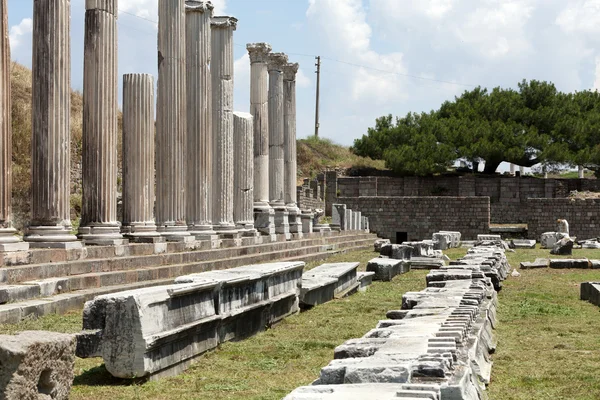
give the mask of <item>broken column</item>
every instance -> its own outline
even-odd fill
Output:
[[[211,43],[211,21],[214,6],[208,1],[186,0],[186,46],[187,124],[187,153],[186,218],[190,234],[201,240],[209,240],[214,241],[218,239],[212,227],[212,203],[213,141],[211,123],[211,79],[210,75]]]
[[[1,31],[0,44],[0,111],[2,114],[0,118],[0,167],[2,168],[0,180],[0,252],[11,251],[27,250],[28,245],[24,243],[15,235],[16,231],[11,225],[12,171],[12,138],[11,115],[11,91],[10,74],[11,68],[10,49],[8,31],[8,14],[6,0],[2,0],[0,4],[0,27]]]
[[[284,164],[285,168],[284,185],[284,198],[287,210],[289,214],[289,226],[290,232],[302,237],[302,230],[301,213],[297,203],[297,165],[296,142],[296,76],[299,67],[298,63],[284,64],[283,72],[284,120]]]
[[[348,230],[346,218],[346,208],[347,208],[345,204],[332,204],[332,218],[331,229],[337,231],[343,231]]]
[[[29,399],[39,399],[68,400],[74,376],[76,339],[74,335],[51,332],[35,331],[26,331],[15,335],[0,335],[0,389],[0,399],[6,400]]]
[[[233,34],[237,25],[237,19],[229,16],[219,16],[212,19],[211,45],[212,49],[211,74],[212,90],[212,131],[214,143],[213,208],[213,227],[221,238],[236,239],[239,235],[234,222],[233,211],[234,170],[233,145],[233,77],[234,73]]]
[[[33,219],[25,235],[25,240],[33,247],[82,248],[81,244],[71,232],[72,227],[70,219],[70,163],[71,159],[70,144],[71,137],[70,128],[70,73],[71,69],[70,48],[70,0],[39,0],[34,2],[33,23],[32,102],[32,199],[31,205]],[[3,102],[10,93],[7,88],[1,90]],[[5,174],[10,173],[10,156],[6,167],[2,168]],[[10,128],[10,106],[8,106],[8,119],[4,119]],[[2,66],[7,65],[3,59]],[[3,129],[2,136],[7,135]],[[3,57],[8,54],[3,51]]]
[[[154,127],[154,80],[152,75],[146,74],[126,74],[123,78],[123,198],[123,231],[128,238],[137,242],[156,242],[162,239],[157,231],[154,219],[154,162],[155,158]]]
[[[194,240],[187,230],[185,200],[186,167],[185,158],[186,130],[186,75],[185,56],[186,52],[185,31],[185,0],[159,0],[158,43],[158,78],[156,136],[157,153],[156,158],[156,215],[158,230],[168,241],[187,241]]]
[[[269,203],[269,155],[268,102],[268,71],[267,64],[271,46],[266,43],[253,43],[247,45],[251,65],[250,98],[250,111],[254,119],[254,200],[255,226],[263,235],[275,235],[274,212]]]
[[[79,236],[86,244],[107,245],[122,244],[126,242],[120,232],[120,225],[117,219],[117,115],[118,107],[117,23],[118,9],[116,0],[86,1],[85,28],[84,62],[83,119],[83,165],[82,169],[83,191],[81,224],[79,230]]]
[[[283,66],[287,64],[288,58],[284,53],[271,53],[269,59],[268,67],[269,77],[269,110],[268,114],[269,118],[269,186],[270,204],[275,211],[275,223],[276,233],[285,235],[285,239],[290,239],[289,222],[289,214],[285,205],[284,186],[285,179],[284,150],[284,111],[283,80]]]
[[[254,227],[253,206],[253,201],[254,197],[253,192],[254,159],[253,154],[253,119],[252,115],[247,113],[234,112],[234,158],[235,162],[234,179],[234,219],[237,229],[245,236],[254,236],[258,233]]]

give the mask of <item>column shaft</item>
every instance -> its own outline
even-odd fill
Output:
[[[84,96],[83,119],[83,198],[81,223],[79,233],[86,244],[123,244],[120,226],[117,220],[117,121],[118,99],[117,28],[117,0],[86,0],[84,59]]]
[[[274,207],[281,207],[285,206],[284,195],[284,174],[285,170],[284,161],[284,117],[283,78],[282,68],[287,62],[287,56],[281,53],[274,53],[270,55],[269,70],[269,104],[268,108],[269,124],[269,182],[270,204]]]
[[[197,237],[201,238],[213,234],[212,225],[212,205],[213,143],[212,132],[210,63],[211,57],[211,22],[213,7],[211,3],[207,1],[187,0],[186,5],[186,68],[187,90],[187,156],[186,217],[189,231]]]
[[[212,21],[212,51],[211,68],[212,90],[212,117],[214,146],[213,207],[213,227],[219,234],[236,233],[233,215],[233,195],[234,185],[233,178],[234,172],[233,161],[233,76],[234,72],[233,33],[236,28],[237,20],[231,17],[215,17]]]
[[[70,127],[70,72],[70,0],[35,0],[34,4],[33,25],[32,100],[32,219],[30,228],[26,232],[25,239],[30,242],[32,247],[81,247],[80,243],[76,242],[76,236],[71,234],[70,207],[70,142],[71,138]]]
[[[238,229],[245,231],[245,233],[254,233],[253,202],[254,197],[253,190],[254,165],[253,148],[253,118],[251,114],[234,112],[234,158],[235,162],[234,181],[234,220]]]
[[[154,130],[154,80],[152,75],[144,74],[128,74],[123,77],[123,217],[123,231],[136,240],[158,236],[154,219],[154,169],[155,153]]]
[[[185,181],[186,171],[185,154],[186,134],[186,111],[185,22],[185,0],[159,0],[158,53],[157,131],[156,143],[157,147],[157,191],[156,208],[158,229],[164,235],[173,240],[189,235],[185,218]]]
[[[300,215],[300,210],[297,204],[297,170],[296,137],[296,76],[299,66],[297,63],[286,64],[283,68],[283,73],[284,119],[284,199],[289,215],[290,232],[295,234],[302,235],[302,225]]]

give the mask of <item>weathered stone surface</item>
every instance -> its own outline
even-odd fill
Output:
[[[0,396],[0,400],[44,399],[61,400],[68,400],[74,376],[75,350],[76,343],[74,335],[37,331],[26,331],[14,336],[0,335]]]
[[[387,257],[398,260],[410,260],[412,256],[413,252],[413,247],[408,245],[402,244],[382,244],[380,252],[381,256]]]
[[[511,241],[511,247],[518,249],[535,249],[536,245],[536,241],[534,240],[514,239],[512,240]]]
[[[524,269],[548,268],[549,264],[549,259],[541,258],[535,258],[537,259],[533,262],[521,262],[520,265],[520,269]]]
[[[600,242],[596,239],[589,239],[591,240],[579,241],[579,244],[581,244],[582,248],[587,249],[600,249]]]
[[[597,306],[600,306],[600,283],[596,282],[585,282],[580,284],[580,300],[588,301]]]
[[[384,281],[390,281],[396,276],[410,271],[410,263],[402,259],[382,258],[374,258],[368,262],[366,270],[375,273],[374,279]]]
[[[411,247],[411,257],[435,257],[439,258],[440,253],[436,253],[434,249],[435,243],[431,240],[422,240],[424,241],[412,242],[405,242],[402,244]]]
[[[363,292],[367,290],[368,286],[370,286],[375,276],[375,272],[367,271],[361,271],[357,273],[357,280],[359,281],[360,285],[358,291]]]
[[[383,245],[391,245],[391,243],[389,239],[377,239],[374,244],[374,251],[380,253],[381,253]]]
[[[117,151],[118,129],[117,125],[118,103],[118,57],[117,23],[118,13],[116,0],[86,1],[86,25],[84,65],[83,116],[83,154],[82,173],[83,191],[81,220],[78,235],[86,244],[105,245],[119,245],[124,243],[117,217],[117,170],[118,166]]]
[[[282,53],[271,53],[269,56],[268,68],[269,78],[269,89],[268,93],[269,99],[269,177],[269,194],[271,207],[285,207],[284,194],[284,174],[285,170],[284,159],[284,104],[283,81],[283,67],[288,61],[288,57]]]
[[[254,225],[253,202],[254,202],[253,189],[254,162],[253,151],[253,118],[251,114],[238,112],[234,112],[234,158],[235,162],[234,175],[234,219],[237,229],[245,235],[254,235],[256,232]]]
[[[285,169],[284,180],[284,199],[289,215],[290,232],[296,234],[302,235],[302,228],[300,218],[300,209],[298,208],[297,193],[297,176],[296,125],[296,77],[299,67],[299,63],[288,63],[283,66],[283,95],[284,105],[283,110],[284,132],[284,165]]]
[[[573,268],[580,269],[587,269],[592,268],[592,264],[590,260],[585,258],[583,259],[550,259],[548,266],[555,269]]]
[[[25,234],[25,239],[33,247],[65,247],[67,242],[73,247],[82,248],[75,235],[71,234],[70,207],[70,143],[71,139],[70,118],[71,59],[70,54],[70,0],[38,0],[33,3],[33,51],[32,74],[32,188],[32,218],[31,223]],[[10,156],[7,164],[2,163],[2,173],[10,173]],[[10,95],[9,86],[1,89],[3,101]],[[1,64],[10,67],[10,57],[8,52],[3,52],[9,59]],[[0,228],[10,228],[1,223],[4,218],[0,214]],[[5,121],[10,121],[10,107],[8,117]],[[11,184],[9,179],[3,182]],[[7,133],[3,130],[2,137]],[[10,190],[8,200],[10,205]]]
[[[414,269],[416,270],[421,269],[437,269],[442,268],[446,265],[444,260],[435,258],[425,257],[411,257],[409,262],[411,270]]]
[[[281,263],[252,265],[219,271],[214,271],[184,276],[176,279],[176,284],[135,290],[100,296],[85,304],[83,329],[87,331],[102,330],[101,334],[84,334],[87,346],[82,346],[83,356],[99,352],[103,357],[107,370],[114,376],[124,378],[139,378],[158,373],[162,376],[175,374],[185,368],[189,360],[225,341],[245,338],[298,311],[298,293],[304,262]],[[92,343],[95,337],[100,343]]]
[[[445,231],[441,231],[433,234],[433,239],[434,244],[434,249],[439,250],[445,250],[451,248],[456,248],[460,246],[461,234],[460,232]]]
[[[564,237],[556,242],[553,246],[550,252],[550,254],[557,255],[571,255],[574,243],[572,239],[568,237]]]
[[[331,226],[332,230],[343,230],[343,231],[347,230],[346,211],[346,204],[332,204],[332,221]]]
[[[552,249],[556,242],[560,240],[564,235],[557,232],[546,232],[541,234],[540,240],[540,244],[541,248],[546,249]]]
[[[500,241],[502,240],[501,235],[491,234],[478,234],[477,237],[477,241]]]
[[[324,264],[304,273],[302,277],[302,284],[300,294],[300,302],[305,306],[315,306],[332,300],[336,297],[343,297],[358,290],[360,283],[357,278],[357,269],[360,263],[335,263]]]

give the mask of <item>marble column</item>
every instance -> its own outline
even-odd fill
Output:
[[[87,0],[86,4],[84,50],[83,129],[83,165],[82,170],[83,190],[82,213],[79,236],[86,244],[113,245],[126,243],[120,232],[120,224],[117,220],[117,147],[118,132],[117,123],[118,101],[117,24],[118,11],[117,0]]]
[[[214,6],[208,1],[186,0],[186,56],[187,134],[186,159],[187,167],[186,192],[186,217],[189,233],[199,240],[209,240],[214,241],[218,239],[212,227],[212,201],[213,149],[211,103],[211,77],[210,73],[211,47],[211,22]]]
[[[268,69],[269,77],[269,90],[268,94],[269,100],[268,110],[269,122],[269,184],[270,204],[275,211],[275,223],[276,233],[285,235],[285,239],[290,239],[289,222],[289,214],[285,205],[284,186],[285,165],[284,164],[284,111],[283,80],[283,67],[288,61],[288,57],[282,53],[271,53],[269,57]]]
[[[296,77],[299,67],[298,63],[284,64],[283,71],[284,120],[284,198],[286,207],[289,214],[289,226],[290,232],[302,238],[302,230],[301,213],[297,203],[297,163],[296,140]]]
[[[516,167],[515,164],[511,163],[509,164],[510,166],[510,174],[513,176],[515,176],[515,171]]]
[[[584,171],[584,167],[582,166],[578,166],[578,177],[579,179],[583,179],[585,176]]]
[[[234,219],[237,229],[245,236],[256,236],[257,231],[254,227],[253,206],[254,195],[253,192],[254,164],[253,147],[254,140],[253,133],[253,118],[251,114],[238,112],[234,112],[234,158],[235,162],[234,175]]]
[[[155,154],[154,131],[154,79],[152,75],[146,74],[126,74],[123,78],[123,175],[122,183],[123,187],[123,233],[130,239],[136,242],[157,242],[163,239],[157,231],[154,219],[154,168]]]
[[[168,241],[194,241],[188,230],[186,219],[185,191],[186,177],[186,164],[185,160],[186,132],[186,53],[185,0],[158,0],[159,15],[158,28],[158,88],[157,93],[156,152],[156,217],[158,230]]]
[[[27,250],[29,245],[21,241],[19,237],[15,236],[16,230],[12,227],[11,220],[12,175],[12,139],[11,116],[11,89],[10,76],[11,66],[10,49],[8,27],[8,13],[6,0],[0,0],[0,102],[0,219],[0,252]]]
[[[269,203],[269,141],[268,118],[268,70],[267,66],[269,55],[272,49],[268,43],[249,43],[247,47],[251,64],[250,93],[250,111],[254,119],[254,200],[255,226],[263,235],[275,235],[274,212]]]

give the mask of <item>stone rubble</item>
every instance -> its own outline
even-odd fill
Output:
[[[562,238],[555,243],[552,247],[550,254],[557,255],[571,255],[573,250],[574,242],[571,238],[567,236]]]
[[[456,265],[455,271],[444,273],[433,271],[428,278],[428,288],[420,292],[410,292],[403,295],[402,309],[388,311],[388,320],[381,320],[377,326],[360,339],[351,339],[335,349],[333,361],[321,370],[320,377],[310,386],[298,388],[288,395],[284,400],[367,399],[425,398],[436,400],[476,400],[487,398],[485,387],[489,384],[492,364],[490,356],[495,351],[496,345],[494,330],[497,324],[496,313],[497,304],[496,285],[488,275],[504,280],[509,267],[501,244],[474,247],[466,257],[464,265]]]
[[[401,259],[387,258],[378,257],[380,258],[375,258],[369,261],[367,265],[366,270],[374,273],[374,278],[372,279],[383,281],[391,281],[395,276],[409,272],[411,268],[410,262]]]
[[[0,400],[46,399],[51,400],[68,400],[74,376],[76,336],[75,335],[38,331],[26,331],[13,336],[9,335],[0,335],[0,389]]]

